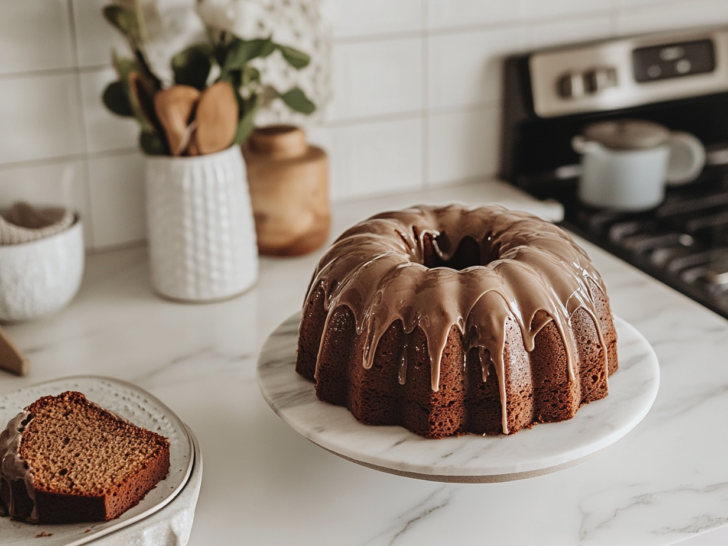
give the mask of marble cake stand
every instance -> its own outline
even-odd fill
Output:
[[[467,435],[439,440],[425,439],[398,426],[368,426],[357,421],[347,409],[321,402],[316,397],[313,384],[297,374],[294,370],[300,312],[284,322],[273,332],[264,345],[258,363],[258,380],[263,396],[274,411],[297,432],[321,447],[350,461],[385,472],[432,481],[472,483],[497,482],[528,478],[560,470],[577,464],[616,442],[630,431],[646,416],[656,397],[659,385],[659,368],[656,355],[647,340],[628,322],[615,317],[618,338],[619,370],[609,380],[609,397],[582,407],[571,421],[538,425],[511,436],[489,436]]]

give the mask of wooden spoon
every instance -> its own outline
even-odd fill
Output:
[[[238,119],[238,106],[233,87],[227,82],[217,82],[203,91],[198,102],[195,118],[197,128],[194,139],[197,151],[202,155],[214,153],[227,149],[231,145],[237,131]]]
[[[154,90],[150,90],[143,77],[137,71],[131,71],[128,76],[128,80],[130,91],[133,97],[146,120],[152,127],[157,127],[155,120],[153,98]]]
[[[154,95],[154,109],[165,133],[171,154],[175,156],[182,156],[190,141],[190,134],[188,127],[197,102],[200,97],[200,92],[196,88],[185,85],[178,85],[159,91]]]
[[[20,351],[10,340],[2,328],[0,328],[0,367],[18,375],[25,376],[29,371],[29,362],[25,356]]]

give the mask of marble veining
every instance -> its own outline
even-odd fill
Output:
[[[245,353],[241,354],[230,354],[220,352],[213,347],[207,346],[196,351],[175,357],[146,372],[139,374],[133,378],[131,382],[148,387],[159,385],[169,385],[174,383],[190,381],[201,373],[207,374],[216,369],[234,369],[241,363],[254,362],[258,355]],[[204,368],[200,366],[201,361],[206,364]]]
[[[392,546],[399,543],[399,539],[405,536],[414,527],[419,523],[450,504],[454,491],[446,486],[442,486],[435,489],[416,505],[399,516],[386,531],[374,536],[362,543],[362,546],[368,546],[372,544],[378,544],[380,539],[387,539],[386,546]]]
[[[316,397],[313,384],[297,374],[294,369],[297,330],[294,326],[300,321],[300,314],[295,314],[272,333],[262,350],[258,364],[258,378],[263,396],[277,414],[296,431],[317,444],[333,452],[366,464],[379,466],[394,472],[414,473],[444,480],[469,477],[474,481],[492,481],[506,474],[511,479],[522,478],[576,461],[593,454],[616,442],[638,424],[647,413],[655,400],[659,384],[659,366],[653,350],[640,333],[624,321],[615,316],[621,369],[609,378],[609,397],[583,406],[572,420],[559,423],[542,424],[510,436],[479,436],[471,434],[439,440],[425,439],[400,427],[367,426],[360,423],[344,408],[321,402]]]
[[[579,536],[582,542],[590,542],[603,533],[607,533],[615,528],[625,520],[635,517],[646,509],[674,504],[678,498],[684,501],[690,498],[694,503],[699,504],[706,498],[713,495],[725,496],[728,491],[728,481],[699,487],[680,486],[670,489],[651,492],[639,493],[627,498],[619,505],[610,510],[593,510],[587,501],[580,505],[582,519]],[[728,517],[708,514],[702,514],[691,518],[686,523],[675,525],[666,525],[654,529],[653,533],[658,536],[676,533],[685,534],[692,534],[721,525],[728,522]],[[636,491],[643,490],[646,484],[640,483],[632,486]]]
[[[685,534],[688,533],[693,534],[704,530],[713,528],[728,523],[728,517],[716,517],[707,514],[692,518],[692,521],[687,525],[677,528],[667,526],[663,530],[659,530],[656,532],[664,532],[664,534],[677,533]]]
[[[664,546],[696,537],[700,546],[728,544],[728,469],[728,431],[724,423],[728,410],[727,321],[579,238],[605,282],[614,312],[636,327],[654,348],[660,362],[660,388],[653,407],[641,423],[613,446],[575,467],[531,479],[492,484],[441,484],[376,472],[332,455],[295,432],[272,412],[260,393],[256,378],[256,359],[267,336],[302,305],[306,289],[322,251],[294,259],[262,259],[257,286],[239,298],[209,305],[183,305],[159,299],[151,290],[146,252],[143,247],[88,256],[82,286],[76,298],[61,312],[32,323],[3,326],[22,351],[31,352],[32,373],[23,379],[0,371],[0,395],[47,380],[70,375],[90,374],[116,377],[139,384],[175,411],[197,434],[206,460],[205,477],[189,546],[248,543],[270,546],[368,546],[450,544],[481,546],[486,542],[495,544],[585,546]],[[506,184],[482,182],[334,204],[332,239],[354,223],[379,212],[420,204],[443,204],[460,200],[472,205],[496,203],[529,211],[551,220],[559,220],[559,205],[535,201]],[[408,440],[395,437],[387,447],[397,444],[406,447]],[[461,456],[456,450],[446,460]]]

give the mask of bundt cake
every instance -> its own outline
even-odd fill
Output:
[[[421,436],[437,438],[468,433],[493,435],[514,433],[533,424],[571,419],[580,406],[608,395],[608,376],[617,370],[616,334],[603,282],[584,251],[562,229],[532,215],[495,206],[472,208],[453,205],[441,208],[425,206],[379,214],[352,227],[339,237],[319,262],[305,300],[299,332],[296,372],[314,383],[319,400],[347,407],[360,422],[373,425],[400,425]]]
[[[10,516],[34,523],[64,523],[112,520],[136,504],[168,474],[170,463],[170,446],[167,438],[137,426],[87,400],[82,393],[69,391],[56,396],[41,397],[11,420],[0,436],[0,515]]]

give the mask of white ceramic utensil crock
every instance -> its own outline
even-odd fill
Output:
[[[579,200],[588,205],[626,211],[638,211],[650,209],[660,204],[664,198],[665,183],[674,185],[686,183],[695,179],[702,169],[705,161],[705,151],[700,141],[689,133],[671,132],[661,125],[650,122],[634,120],[618,120],[598,123],[588,126],[582,135],[576,136],[572,141],[573,148],[582,155],[582,172],[578,190]]]
[[[70,302],[79,289],[83,273],[85,257],[82,222],[77,217],[75,223],[62,232],[27,243],[0,246],[0,320],[13,322],[31,320],[56,312]]]
[[[234,146],[222,152],[194,157],[171,157],[165,156],[147,157],[146,167],[147,210],[149,233],[149,246],[152,282],[155,290],[161,295],[175,300],[201,302],[221,300],[240,294],[252,286],[257,279],[258,259],[255,232],[244,164],[239,147]]]

